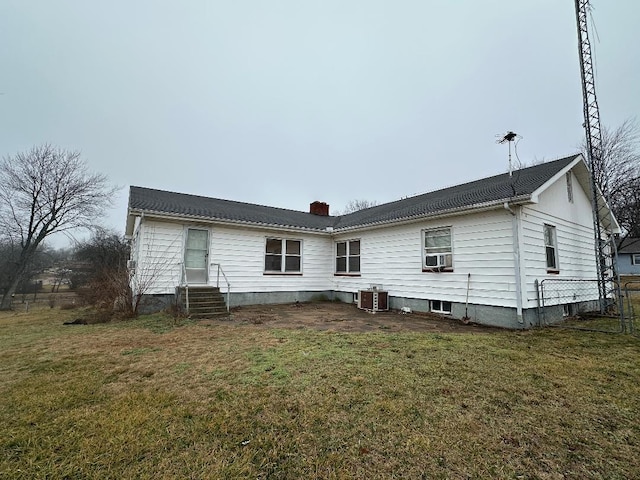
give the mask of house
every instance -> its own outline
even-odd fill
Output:
[[[627,237],[618,244],[618,255],[617,264],[618,274],[623,275],[640,275],[640,238]]]
[[[143,290],[149,299],[166,303],[174,301],[178,286],[213,285],[230,292],[227,299],[231,306],[306,301],[321,295],[346,302],[356,302],[361,291],[375,287],[387,292],[388,305],[394,309],[409,308],[415,311],[432,311],[460,318],[466,315],[474,322],[511,328],[526,328],[539,324],[537,281],[546,279],[597,278],[588,169],[581,154],[565,158],[412,197],[339,216],[330,216],[327,203],[312,202],[309,212],[305,212],[131,186],[126,231],[132,243],[131,264],[136,267],[132,281],[149,286]],[[602,218],[602,226],[615,233],[620,229],[611,215]],[[557,298],[558,306],[569,300]],[[598,299],[596,287],[591,300]],[[547,299],[545,307],[555,300]]]

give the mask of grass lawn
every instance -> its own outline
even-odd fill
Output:
[[[109,324],[62,326],[62,322],[79,314],[55,309],[16,313],[0,312],[0,478],[154,478],[307,478],[432,478],[605,479],[640,478],[640,341],[637,337],[551,329],[525,332],[494,331],[486,334],[393,332],[341,333],[301,329],[275,329],[259,325],[175,323],[170,317],[159,315]]]

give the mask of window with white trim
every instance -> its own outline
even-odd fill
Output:
[[[265,250],[265,273],[301,273],[301,240],[297,240],[274,238],[267,238]]]
[[[336,257],[335,270],[336,274],[360,274],[360,240],[348,240],[350,241],[338,242],[336,244]]]
[[[558,263],[557,246],[556,227],[548,224],[544,224],[544,238],[546,262],[547,271],[557,273],[559,270]]]
[[[640,254],[632,254],[631,257],[632,265],[640,265]]]
[[[431,300],[430,304],[430,308],[431,312],[439,313],[450,314],[452,305],[451,302],[447,301],[435,300]]]
[[[452,271],[452,242],[451,227],[441,228],[423,231],[423,258],[422,262],[424,271]]]

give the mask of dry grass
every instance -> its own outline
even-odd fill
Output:
[[[520,478],[527,479],[640,478],[640,343],[635,337],[559,330],[481,334],[369,333],[336,333],[294,329],[271,329],[261,325],[204,325],[157,315],[132,321],[106,324],[63,326],[62,321],[77,317],[78,312],[46,310],[0,316],[0,478]]]

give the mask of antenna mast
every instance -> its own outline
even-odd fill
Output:
[[[617,305],[618,311],[622,316],[621,292],[619,286],[619,279],[615,270],[616,246],[612,231],[613,219],[606,203],[609,193],[604,161],[602,157],[602,135],[599,110],[596,94],[594,68],[590,42],[588,32],[588,15],[590,8],[590,0],[575,0],[583,99],[584,126],[586,135],[587,162],[589,167],[591,188],[594,234],[600,304],[601,313],[605,313]]]
[[[508,165],[509,171],[509,175],[511,178],[513,168],[512,168],[511,145],[511,143],[516,139],[514,138],[519,137],[517,134],[509,130],[504,136],[496,135],[500,138],[496,142],[500,144],[508,143],[509,149]]]

